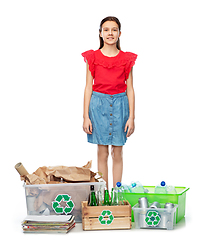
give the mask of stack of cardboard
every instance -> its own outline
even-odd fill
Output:
[[[23,220],[22,224],[22,228],[24,233],[66,233],[70,231],[71,229],[75,227],[75,223],[74,216],[72,215],[66,215],[68,216],[62,215],[58,216],[54,215],[45,216],[29,215]]]

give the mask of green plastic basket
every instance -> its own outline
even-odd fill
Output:
[[[177,194],[160,194],[154,193],[155,187],[156,186],[145,186],[143,187],[149,190],[149,192],[147,193],[123,193],[125,199],[130,203],[131,207],[138,203],[138,199],[142,197],[147,197],[148,201],[151,203],[155,201],[160,202],[158,203],[164,204],[168,202],[170,202],[178,205],[178,207],[176,213],[176,223],[178,223],[185,215],[186,196],[186,192],[190,189],[189,188],[183,187],[175,187]],[[134,223],[134,217],[133,212],[132,210],[131,218]]]

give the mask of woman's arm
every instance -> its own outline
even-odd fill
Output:
[[[134,132],[135,128],[135,122],[134,124],[135,116],[135,95],[133,85],[133,79],[132,70],[134,69],[131,69],[129,76],[127,80],[127,86],[126,93],[128,98],[129,104],[129,118],[127,122],[126,123],[125,128],[125,132],[126,132],[128,128],[128,131],[126,137],[128,137]]]
[[[86,64],[86,84],[84,94],[84,102],[83,119],[84,117],[83,126],[83,130],[88,134],[92,134],[92,124],[89,118],[89,108],[92,92],[93,78],[89,69],[89,66],[87,62]]]

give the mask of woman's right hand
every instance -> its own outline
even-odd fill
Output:
[[[83,125],[83,131],[88,134],[92,134],[92,125],[91,121],[89,117],[85,117],[87,118],[84,118]]]

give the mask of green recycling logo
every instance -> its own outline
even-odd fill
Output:
[[[155,227],[158,226],[161,220],[161,217],[159,213],[158,212],[158,211],[149,210],[147,213],[145,220],[146,224],[149,226]]]
[[[66,215],[72,212],[74,207],[74,204],[72,200],[69,199],[72,197],[67,194],[60,194],[56,196],[55,201],[52,202],[52,207],[55,212],[55,213],[60,214],[65,213]],[[65,203],[65,207],[61,206],[62,201],[63,202]]]
[[[109,210],[103,210],[101,214],[98,218],[99,222],[104,225],[106,224],[109,225],[113,222],[114,218],[111,211]]]

